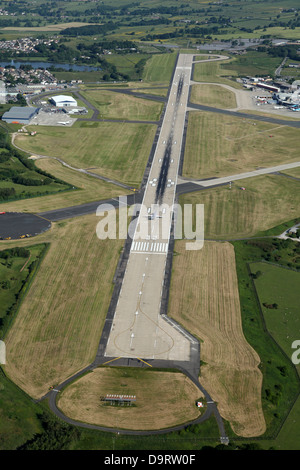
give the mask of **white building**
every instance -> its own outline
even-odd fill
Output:
[[[55,106],[60,107],[77,107],[77,102],[72,96],[66,95],[57,95],[50,98],[50,102],[52,102]]]

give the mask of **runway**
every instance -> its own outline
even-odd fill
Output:
[[[136,226],[132,236],[132,243],[124,277],[104,355],[108,357],[120,357],[189,361],[191,356],[191,348],[193,343],[190,336],[186,335],[179,329],[175,329],[171,322],[167,322],[161,314],[161,306],[167,257],[169,246],[172,218],[172,209],[175,199],[178,173],[192,65],[193,56],[180,54],[178,60],[170,90],[169,97],[156,148],[145,190]]]

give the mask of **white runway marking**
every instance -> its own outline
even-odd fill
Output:
[[[166,242],[139,242],[133,241],[131,249],[131,253],[141,253],[166,254],[168,251],[168,243]]]

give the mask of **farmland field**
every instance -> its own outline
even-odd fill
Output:
[[[171,283],[169,310],[168,314],[176,320],[201,340],[201,359],[206,364],[201,367],[200,382],[218,404],[219,411],[223,417],[230,422],[235,433],[245,437],[261,435],[265,430],[265,424],[261,402],[261,393],[262,375],[258,368],[260,358],[244,338],[241,321],[241,315],[238,288],[235,267],[234,249],[229,243],[205,242],[203,249],[198,251],[185,251],[185,242],[177,241],[175,245],[175,253]]]
[[[39,269],[38,275],[34,279],[18,313],[16,320],[6,336],[7,360],[5,372],[11,379],[31,396],[37,398],[47,392],[50,385],[60,382],[92,361],[97,349],[113,288],[112,281],[123,240],[99,240],[96,235],[97,216],[92,215],[54,224],[53,229],[35,238],[39,241],[50,242],[50,247]],[[29,239],[23,245],[29,246]]]
[[[84,376],[64,389],[59,398],[58,407],[68,416],[75,420],[115,428],[149,430],[159,429],[172,426],[196,419],[201,414],[195,404],[197,399],[202,398],[199,390],[184,374],[165,371],[154,371],[142,369],[112,367],[112,368],[101,367]],[[100,401],[100,397],[109,394],[136,395],[136,402],[131,406],[113,406]]]
[[[183,177],[199,178],[223,176],[251,171],[263,166],[270,166],[297,161],[299,160],[298,144],[299,134],[297,129],[286,126],[262,122],[205,112],[190,112],[188,124],[183,171]]]

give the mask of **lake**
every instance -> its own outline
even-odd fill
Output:
[[[6,61],[0,62],[1,67],[9,66],[13,66],[17,69],[22,65],[31,65],[33,69],[43,68],[48,69],[52,67],[59,68],[68,71],[72,70],[75,71],[85,72],[94,71],[98,71],[102,69],[98,67],[87,66],[83,65],[67,64],[56,63],[52,62],[34,61],[16,61],[12,60],[10,61]]]

